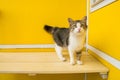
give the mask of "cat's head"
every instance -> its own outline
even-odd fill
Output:
[[[70,18],[68,18],[68,21],[70,25],[70,32],[76,34],[80,34],[86,31],[87,27],[86,20],[87,22],[87,17],[86,16],[84,17],[80,20],[74,20]]]

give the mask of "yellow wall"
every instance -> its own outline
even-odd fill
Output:
[[[45,24],[61,26],[68,26],[67,18],[70,17],[74,19],[79,19],[86,15],[86,0],[0,0],[0,44],[34,44],[53,43],[53,41],[50,35],[46,33],[43,29],[43,25]],[[119,4],[120,6],[120,1],[118,1],[114,3],[95,12],[90,14],[89,35],[89,44],[99,49],[120,60],[119,54],[120,52],[118,49],[120,46],[120,38],[116,38],[118,37],[120,33],[119,29],[120,23],[119,25],[120,13],[120,9]],[[50,79],[54,80],[62,78],[65,80],[78,80],[78,79],[82,80],[84,75],[83,74],[61,75],[39,75],[34,77],[30,77],[26,75],[22,74],[0,74],[0,80],[36,80],[45,79],[50,80]],[[109,79],[110,80],[120,80],[119,76],[114,74],[120,74],[120,71],[111,65],[100,58],[96,56],[99,60],[101,60],[104,64],[110,68]],[[99,74],[88,74],[88,80],[103,80],[97,75]],[[27,50],[30,51],[40,51],[42,50],[30,49],[32,50]],[[24,48],[23,51],[25,51]],[[44,50],[43,48],[42,51]],[[14,50],[9,50],[12,51]]]
[[[119,4],[120,6],[120,1],[117,1],[99,10],[92,13],[90,13],[89,28],[89,44],[95,47],[96,47],[104,52],[108,53],[111,56],[115,57],[115,58],[120,60],[120,55],[119,57],[120,49],[120,37],[119,39],[120,33],[120,26],[119,28],[120,24],[120,9]]]
[[[52,25],[55,26],[63,26],[68,27],[68,23],[67,19],[70,17],[74,19],[80,19],[84,16],[86,15],[86,0],[48,0],[0,0],[0,44],[46,44],[53,43],[53,40],[51,36],[43,30],[43,26],[46,24]],[[55,50],[41,49],[12,49],[6,50],[0,49],[0,51],[11,51],[9,52],[16,51],[53,51]]]
[[[120,60],[120,37],[119,39],[120,33],[120,9],[119,4],[120,6],[120,0],[117,0],[117,1],[109,5],[94,12],[89,14],[89,34],[88,32],[89,40],[88,38],[89,45],[93,46],[98,49],[117,59]],[[117,74],[120,74],[120,71],[114,67],[110,64],[103,60],[99,57],[95,55],[99,60],[107,66],[110,70],[109,76],[108,80],[120,80],[120,76]]]
[[[74,19],[79,19],[86,15],[86,0],[0,0],[0,44],[38,44],[49,43],[53,43],[53,41],[50,35],[46,33],[43,29],[44,24],[47,24],[55,26],[66,26],[67,28],[68,24],[67,19],[70,17]]]
[[[80,19],[84,16],[86,15],[86,0],[0,0],[0,44],[42,44],[53,43],[53,41],[50,35],[46,33],[43,29],[43,25],[46,24],[57,26],[68,26],[67,18],[72,17],[70,18],[76,19]],[[0,74],[0,80],[62,80],[60,79],[69,80],[83,80],[84,75],[82,74],[66,74],[60,75],[62,74],[56,75],[57,74],[49,75],[39,75],[32,77],[29,76],[25,74]],[[19,49],[1,50],[0,48],[0,51],[41,51],[46,51],[49,49]]]

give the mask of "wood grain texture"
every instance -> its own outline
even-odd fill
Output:
[[[107,72],[109,71],[108,68],[107,68],[97,60],[90,55],[89,54],[85,54],[85,52],[83,52],[82,59],[82,60],[84,64],[82,65],[77,65],[79,64],[74,65],[70,65],[69,62],[69,57],[67,53],[68,52],[64,52],[64,55],[67,59],[67,61],[65,62],[60,61],[57,56],[55,52],[27,52],[23,53],[22,51],[22,53],[18,52],[1,52],[0,55],[0,73],[29,73],[46,74],[57,74],[74,73],[92,73]]]

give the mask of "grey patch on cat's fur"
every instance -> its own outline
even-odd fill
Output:
[[[68,43],[69,35],[69,28],[62,28],[54,27],[46,25],[44,27],[45,31],[46,31],[51,34],[52,34],[53,38],[57,45],[63,47],[67,47],[69,42]]]
[[[80,60],[82,53],[81,51],[77,52],[76,51],[77,59],[78,60]]]

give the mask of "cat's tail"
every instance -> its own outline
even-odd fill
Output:
[[[53,34],[54,30],[54,27],[48,25],[44,25],[44,30],[49,33],[52,34]]]

